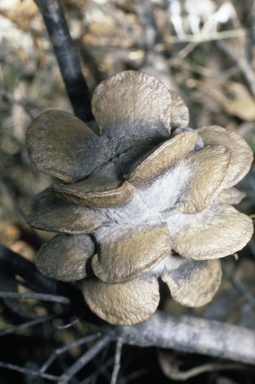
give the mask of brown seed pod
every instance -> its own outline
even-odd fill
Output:
[[[249,240],[253,232],[252,220],[232,207],[243,199],[244,194],[233,187],[249,170],[253,158],[251,149],[238,134],[217,126],[205,127],[195,130],[187,128],[189,116],[188,109],[179,95],[166,89],[155,77],[139,72],[123,71],[98,85],[91,100],[99,136],[79,119],[60,111],[50,111],[43,114],[34,121],[28,131],[27,138],[28,151],[32,161],[39,170],[59,178],[62,182],[51,186],[34,198],[28,220],[33,227],[60,233],[43,246],[37,256],[36,265],[40,271],[50,277],[65,281],[79,280],[85,299],[92,311],[105,320],[113,324],[130,325],[147,319],[157,308],[159,301],[159,278],[168,285],[172,298],[183,305],[198,306],[208,303],[218,289],[221,279],[221,268],[218,260],[243,248]]]

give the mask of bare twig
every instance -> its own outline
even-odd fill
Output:
[[[98,376],[104,373],[113,363],[113,357],[110,357],[109,359],[105,361],[102,365],[100,364],[98,364],[97,369],[89,376],[86,379],[79,383],[80,384],[96,384]],[[106,379],[108,382],[107,378]]]
[[[58,381],[59,377],[58,376],[50,375],[52,374],[41,373],[37,371],[22,367],[12,364],[0,361],[0,367],[3,368],[9,369],[15,371],[28,375],[28,374],[32,376],[44,378],[53,381]]]
[[[154,346],[157,347],[192,353],[198,353],[228,359],[239,362],[246,363],[255,364],[255,331],[250,330],[245,328],[216,321],[186,316],[173,316],[163,312],[158,311],[150,318],[142,323],[131,326],[109,328],[109,332],[113,332],[117,335],[122,338],[124,343],[144,347]]]
[[[53,361],[55,357],[53,353],[50,357],[46,362],[41,369],[37,371],[0,361],[0,367],[16,371],[28,375],[28,374],[35,377],[39,377],[65,384],[68,383],[71,378],[90,361],[111,341],[111,338],[106,335],[102,337],[83,355],[68,369],[67,369],[63,375],[59,376],[55,376],[44,372]],[[79,342],[81,344],[83,342],[89,341],[98,337],[98,334],[94,334],[96,335],[87,336],[85,341],[84,338],[72,343],[73,347],[75,343],[77,346]],[[61,353],[65,350],[69,349],[70,344],[62,349]]]
[[[59,0],[35,0],[36,3],[42,15],[50,37],[67,91],[69,97],[75,114],[78,117],[84,121],[89,121],[93,119],[93,116],[91,110],[91,106],[90,93],[86,82],[83,76],[80,65],[78,56],[73,43],[65,17],[63,9]]]
[[[183,63],[182,61],[189,55],[190,55],[193,50],[197,47],[198,43],[189,42],[183,49],[182,49],[178,51],[176,55],[169,60],[169,64],[172,65],[173,65],[180,63],[184,64]]]
[[[244,365],[239,364],[223,363],[213,363],[203,364],[187,370],[182,372],[179,367],[180,361],[175,359],[167,353],[163,352],[159,352],[159,359],[160,365],[162,369],[166,376],[173,380],[185,381],[192,377],[197,376],[203,373],[208,372],[220,371],[224,370],[243,369]]]
[[[111,384],[116,384],[118,375],[120,368],[121,353],[123,342],[121,339],[118,339],[116,345],[115,357],[114,362],[114,368],[112,374],[111,380]]]
[[[60,377],[59,381],[64,381],[62,382],[66,383],[81,369],[101,351],[111,340],[111,338],[107,335],[106,335],[99,340],[83,355]]]
[[[76,340],[73,342],[61,348],[56,349],[47,360],[43,365],[40,370],[41,373],[45,372],[55,359],[61,354],[70,349],[81,345],[97,339],[101,336],[101,333],[99,331],[98,333],[91,335],[86,336],[83,338]]]
[[[47,301],[62,304],[70,304],[70,299],[66,297],[62,296],[49,294],[35,293],[23,293],[9,292],[3,291],[5,292],[0,292],[0,298],[4,298],[21,299],[34,299],[36,300]]]
[[[53,314],[53,315],[46,316],[35,319],[24,323],[14,327],[2,332],[0,332],[0,337],[9,335],[19,331],[23,329],[27,329],[31,327],[39,324],[44,323],[53,319],[57,317],[58,316],[57,314]]]
[[[228,30],[211,33],[190,34],[185,34],[181,36],[170,36],[168,41],[174,44],[175,43],[189,43],[187,42],[194,43],[202,43],[210,41],[218,40],[222,40],[241,37],[246,37],[249,32],[249,30],[245,28],[237,28],[239,29]]]

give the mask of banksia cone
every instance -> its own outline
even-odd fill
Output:
[[[153,77],[140,72],[124,71],[99,84],[92,97],[92,109],[95,120],[87,125],[68,113],[53,110],[43,113],[30,126],[27,136],[28,152],[33,163],[41,171],[60,179],[62,183],[54,184],[35,197],[27,221],[36,228],[60,233],[43,245],[36,258],[37,269],[49,277],[65,281],[78,281],[88,305],[98,316],[112,324],[129,325],[143,321],[153,314],[159,303],[159,278],[168,285],[173,299],[186,306],[200,306],[210,302],[221,282],[221,268],[219,259],[242,249],[250,239],[253,232],[252,220],[231,206],[240,202],[245,195],[233,187],[248,173],[253,158],[251,150],[244,140],[236,132],[230,132],[218,126],[203,127],[195,130],[188,128],[189,114],[188,109],[179,95],[166,89],[163,84]]]

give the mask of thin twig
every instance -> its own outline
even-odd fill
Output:
[[[54,351],[46,361],[40,369],[40,372],[45,372],[55,359],[61,354],[72,348],[73,348],[97,339],[101,336],[101,333],[99,331],[98,333],[91,335],[86,336],[83,338],[76,340],[73,342],[60,348],[54,350]]]
[[[27,375],[29,374],[33,376],[38,377],[44,378],[52,381],[56,381],[60,383],[66,383],[81,369],[101,351],[112,339],[108,336],[103,336],[100,340],[83,355],[67,370],[66,370],[64,374],[60,376],[55,376],[41,371],[37,371],[15,365],[0,361],[0,367],[20,372]]]
[[[38,7],[42,15],[50,37],[58,63],[66,88],[70,100],[75,114],[78,117],[84,121],[89,121],[93,119],[93,116],[91,110],[91,99],[88,87],[82,73],[78,56],[71,37],[62,6],[59,0],[34,0]]]
[[[12,328],[2,332],[0,332],[0,337],[12,334],[19,331],[23,329],[27,329],[35,325],[41,324],[51,320],[59,316],[58,314],[53,314],[53,315],[41,317],[37,319],[29,321],[17,326],[13,327]]]
[[[102,376],[103,379],[108,383],[110,383],[111,376],[107,369],[109,360],[111,360],[111,367],[114,363],[114,358],[110,350],[110,346],[109,343],[100,354],[100,355],[93,359],[93,361],[91,362],[98,374],[94,379],[91,384],[96,384],[97,380],[97,377]],[[107,357],[111,356],[110,357],[110,358]]]
[[[110,357],[108,360],[101,365],[102,364],[99,364],[96,370],[89,376],[81,382],[78,384],[89,384],[96,383],[98,376],[104,371],[112,365],[114,361],[113,357]]]
[[[173,358],[167,353],[163,352],[159,352],[159,359],[160,365],[165,375],[169,378],[173,380],[185,381],[192,377],[197,376],[206,372],[212,372],[226,370],[231,370],[244,369],[244,365],[239,364],[227,363],[213,363],[203,364],[192,368],[185,371],[180,371],[179,366],[180,362]]]
[[[183,64],[184,59],[191,54],[192,51],[197,47],[198,43],[190,42],[182,49],[178,51],[176,55],[169,60],[169,64],[171,65],[175,65],[179,63]]]
[[[49,374],[43,373],[39,373],[41,372],[22,367],[12,364],[0,361],[0,367],[16,371],[27,375],[29,374],[34,376],[44,378],[53,381],[58,381],[59,379],[59,377]]]
[[[118,339],[116,345],[115,357],[114,362],[114,366],[111,379],[111,383],[109,384],[116,384],[120,367],[121,354],[123,342],[121,339]]]
[[[181,36],[170,36],[167,40],[167,42],[170,42],[174,44],[179,43],[202,43],[215,40],[222,40],[240,37],[246,37],[249,32],[249,30],[245,28],[238,28],[240,29],[236,29],[223,31],[211,33],[202,33],[194,35],[195,34],[185,34]]]
[[[60,377],[60,381],[62,381],[66,383],[81,369],[91,360],[111,341],[111,338],[107,335],[106,335],[100,339],[97,343],[95,343],[93,347],[92,347],[83,355]]]
[[[62,325],[57,325],[55,328],[59,330],[67,329],[73,327],[74,325],[79,323],[80,321],[81,323],[81,318],[75,318],[77,319],[73,320],[70,322],[66,324]],[[84,312],[81,316],[82,317],[84,316]]]
[[[33,293],[21,293],[11,292],[1,291],[0,294],[0,298],[22,299],[33,299],[43,301],[47,301],[62,304],[70,304],[70,299],[66,297],[62,296],[49,294]]]

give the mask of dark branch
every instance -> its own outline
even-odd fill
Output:
[[[36,3],[42,15],[50,37],[60,69],[75,115],[84,121],[89,121],[93,119],[93,116],[91,110],[91,101],[89,89],[82,73],[77,53],[75,49],[73,41],[71,37],[62,6],[59,0],[35,0]]]

